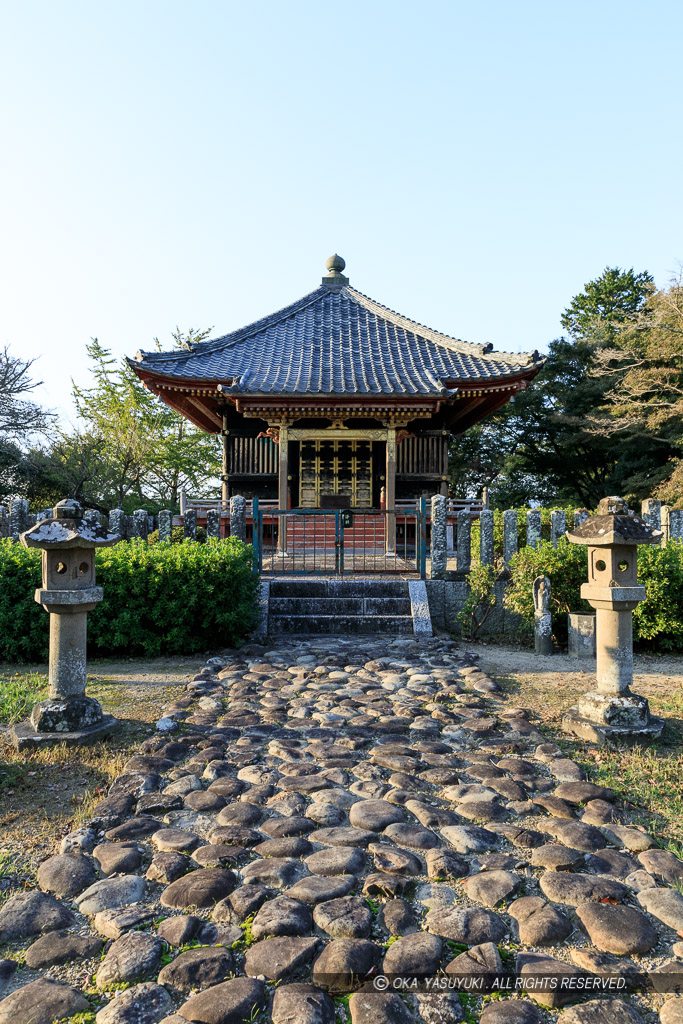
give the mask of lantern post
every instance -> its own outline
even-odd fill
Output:
[[[81,506],[73,500],[64,500],[55,505],[51,518],[44,519],[20,536],[22,545],[42,550],[42,588],[35,591],[35,600],[50,614],[49,665],[49,697],[34,706],[29,719],[14,726],[10,737],[18,750],[58,742],[78,743],[94,737],[101,738],[117,724],[113,716],[104,714],[98,701],[86,695],[86,654],[87,614],[103,597],[102,588],[95,585],[95,551],[121,539],[97,522],[84,520]]]
[[[563,719],[563,731],[597,744],[652,738],[662,733],[663,721],[651,717],[647,698],[630,692],[633,676],[632,611],[646,596],[645,588],[637,582],[637,545],[658,543],[661,534],[629,511],[625,501],[617,496],[601,499],[596,515],[588,518],[567,535],[570,542],[588,545],[588,582],[581,586],[581,595],[596,611],[596,689],[585,694]]]

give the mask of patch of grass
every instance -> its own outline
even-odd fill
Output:
[[[661,846],[665,844],[675,852],[683,843],[683,791],[679,782],[683,776],[683,752],[658,743],[647,748],[635,747],[616,750],[600,748],[588,748],[574,752],[574,757],[584,768],[593,782],[612,788],[624,801],[638,808],[632,818],[633,824],[643,824]]]
[[[0,723],[12,724],[27,717],[36,701],[43,699],[47,696],[48,688],[48,680],[46,675],[34,672],[28,673],[16,672],[12,674],[0,674]]]

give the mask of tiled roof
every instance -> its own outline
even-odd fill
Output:
[[[503,380],[531,370],[540,363],[538,355],[495,353],[490,346],[471,344],[443,335],[399,315],[348,286],[335,289],[324,285],[278,312],[220,338],[198,343],[185,351],[138,353],[131,365],[162,377],[220,383],[235,394],[382,395],[442,395],[448,385]]]

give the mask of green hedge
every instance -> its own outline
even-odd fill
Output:
[[[88,651],[90,656],[185,655],[236,644],[256,625],[258,609],[258,578],[253,569],[253,549],[234,538],[219,542],[148,545],[141,541],[123,542],[96,554],[97,584],[104,587],[104,599],[88,616]],[[0,544],[0,659],[10,661],[44,661],[48,652],[48,614],[34,602],[34,590],[41,585],[41,553],[4,540]]]
[[[580,596],[581,583],[587,582],[587,546],[572,544],[561,538],[556,550],[545,540],[536,548],[522,548],[511,560],[511,585],[505,597],[505,605],[522,616],[529,625],[533,623],[534,613],[532,594],[533,579],[545,574],[551,581],[551,610],[553,614],[553,632],[562,643],[567,637],[567,612],[592,612],[591,608]],[[638,581],[646,586],[647,599],[638,605],[633,614],[634,639],[643,646],[658,650],[675,651],[683,650],[683,542],[673,540],[664,546],[646,545],[638,547]]]

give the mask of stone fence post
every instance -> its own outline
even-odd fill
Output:
[[[9,513],[7,507],[3,505],[0,505],[0,538],[7,538],[9,534]]]
[[[468,509],[458,511],[457,518],[457,528],[456,547],[457,569],[459,573],[469,573],[471,564],[471,513]]]
[[[574,512],[574,529],[577,529],[590,515],[590,510],[586,509],[579,509]]]
[[[246,502],[244,497],[240,495],[233,495],[230,499],[229,505],[230,523],[230,535],[242,541],[246,541]]]
[[[138,509],[133,512],[133,535],[137,538],[145,540],[147,539],[148,527],[148,512],[144,509]]]
[[[447,509],[447,499],[442,495],[434,495],[431,499],[431,548],[430,552],[431,562],[431,579],[445,579],[447,564],[447,540],[446,531]]]
[[[656,530],[661,530],[661,508],[662,504],[660,500],[652,498],[642,500],[641,507],[641,516],[647,525]]]
[[[480,512],[480,560],[483,565],[494,565],[494,514],[492,510],[485,509]]]
[[[551,542],[553,547],[557,548],[558,542],[560,538],[564,537],[566,530],[566,515],[564,510],[554,510],[551,514]]]
[[[213,508],[207,509],[206,518],[206,523],[207,539],[212,540],[216,540],[220,539],[220,513],[218,509]]]
[[[197,519],[196,509],[192,508],[186,508],[184,516],[184,538],[189,540],[196,541]]]
[[[542,521],[540,509],[534,509],[527,512],[526,518],[527,534],[526,542],[527,546],[537,548],[541,540],[541,531]]]
[[[158,514],[159,540],[161,542],[171,542],[172,538],[172,514],[170,510],[160,510]]]
[[[683,510],[677,510],[673,509],[669,511],[669,539],[683,541]]]
[[[518,521],[517,510],[510,509],[503,512],[503,555],[505,566],[509,567],[512,557],[517,553],[518,547]]]
[[[125,523],[126,517],[122,509],[114,509],[109,512],[108,523],[108,530],[110,534],[118,535],[122,540],[125,539],[126,533]]]
[[[9,521],[9,534],[14,541],[18,541],[20,534],[26,531],[29,527],[28,516],[29,518],[28,503],[27,499],[13,499],[10,504]]]

